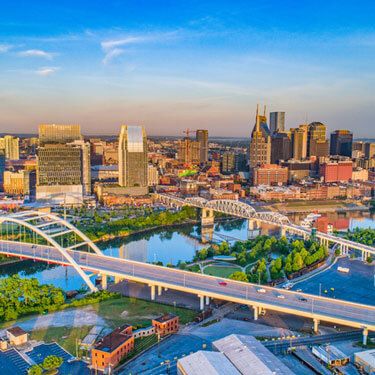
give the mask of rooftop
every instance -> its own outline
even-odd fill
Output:
[[[112,352],[121,345],[131,338],[132,336],[125,333],[126,328],[131,327],[130,325],[124,325],[122,326],[117,328],[107,335],[105,336],[101,339],[95,344],[94,349],[109,353]]]
[[[166,314],[162,316],[154,319],[152,320],[159,322],[159,323],[163,323],[173,319],[177,317],[176,315],[172,314]]]
[[[272,375],[272,374],[285,375],[291,375],[294,373],[287,367],[275,356],[257,340],[253,336],[237,335],[233,334],[213,342],[213,348],[214,348],[224,354],[237,369],[243,374]]]
[[[205,351],[199,351],[197,352],[185,357],[178,360],[178,367],[182,367],[185,375],[200,375],[203,373],[206,375],[216,375],[221,374],[232,375],[236,375],[241,374],[222,353],[213,352]]]
[[[12,327],[8,329],[7,328],[7,333],[8,332],[14,336],[17,337],[27,334],[27,332],[23,330],[23,329],[18,326],[13,326],[15,327]]]

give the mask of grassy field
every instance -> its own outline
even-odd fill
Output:
[[[226,278],[230,275],[237,271],[241,271],[241,267],[231,266],[216,266],[212,265],[214,266],[208,266],[204,269],[204,273],[209,275]]]
[[[121,297],[121,298],[106,300],[91,306],[97,313],[100,317],[104,318],[110,327],[114,328],[124,324],[130,324],[136,327],[144,327],[151,325],[151,319],[160,315],[167,313],[172,313],[179,316],[181,325],[194,320],[197,313],[191,310],[171,306],[137,299],[135,298]],[[87,326],[75,327],[52,327],[31,331],[31,339],[48,342],[55,341],[68,351],[74,355],[76,354],[76,341],[85,337],[88,333],[94,324],[88,321]]]
[[[69,352],[74,355],[76,355],[76,343],[77,339],[83,339],[88,333],[93,326],[83,326],[81,327],[51,327],[43,329],[32,331],[30,334],[30,338],[34,340],[43,341],[47,343],[55,341],[58,343]]]

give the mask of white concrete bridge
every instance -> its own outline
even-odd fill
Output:
[[[249,305],[253,308],[255,320],[261,311],[272,310],[313,319],[314,325],[314,330],[317,331],[319,322],[324,321],[363,329],[364,343],[367,339],[368,330],[375,331],[375,306],[366,305],[290,291],[248,283],[214,277],[150,264],[110,257],[103,254],[85,235],[72,225],[55,215],[31,211],[8,215],[0,216],[0,253],[5,255],[41,261],[74,267],[84,280],[92,291],[96,289],[86,272],[102,275],[104,288],[106,286],[107,276],[115,277],[115,282],[124,279],[144,283],[150,286],[152,301],[165,290],[171,289],[193,294],[199,296],[201,309],[208,303],[210,298],[215,298],[236,303]]]

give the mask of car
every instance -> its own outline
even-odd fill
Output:
[[[297,292],[302,292],[302,288],[301,290],[300,288],[295,291]]]
[[[256,290],[258,291],[256,292],[261,293],[266,293],[266,290],[264,288],[260,288]]]
[[[223,281],[220,281],[218,284],[221,286],[227,286],[227,283]]]
[[[307,302],[307,299],[305,297],[301,297],[298,299],[302,302]]]
[[[285,299],[285,296],[281,294],[280,294],[276,297],[280,299]]]

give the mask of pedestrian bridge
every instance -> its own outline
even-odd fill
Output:
[[[155,199],[167,205],[176,207],[189,206],[200,208],[203,210],[202,217],[206,215],[205,211],[215,211],[229,215],[247,219],[252,222],[257,222],[274,225],[280,228],[282,235],[289,233],[301,236],[305,239],[311,237],[311,230],[305,228],[291,223],[288,217],[279,213],[270,211],[269,212],[257,211],[249,204],[236,200],[209,200],[199,197],[195,197],[183,198],[178,196],[166,194],[157,193],[153,195]],[[375,248],[367,245],[362,244],[322,232],[317,231],[314,236],[323,244],[327,246],[337,244],[340,249],[342,254],[347,254],[351,250],[357,250],[361,252],[362,256],[362,260],[366,260],[370,256],[375,257]],[[211,212],[210,219],[213,224],[213,215]]]

